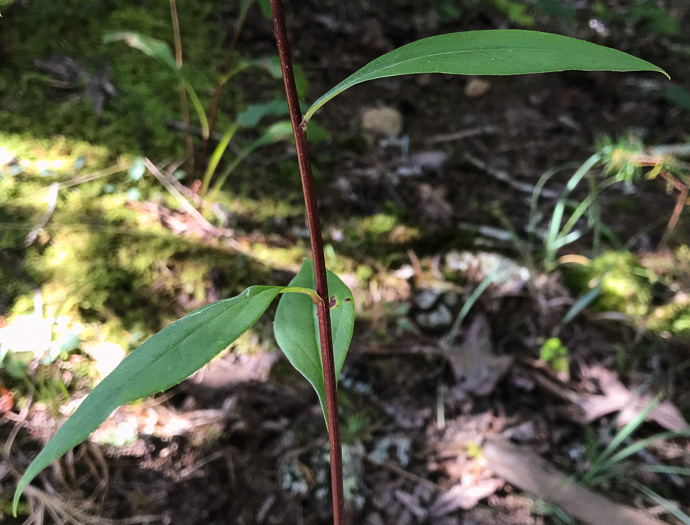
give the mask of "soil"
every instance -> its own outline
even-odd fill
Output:
[[[499,209],[520,236],[526,236],[530,194],[507,186],[491,174],[502,170],[515,181],[533,186],[548,168],[567,165],[546,186],[558,192],[604,134],[618,137],[627,130],[638,130],[646,143],[673,144],[686,140],[688,114],[664,97],[662,76],[603,73],[567,73],[488,79],[488,91],[474,99],[463,94],[468,79],[435,75],[368,82],[338,97],[314,117],[333,135],[333,143],[316,144],[312,152],[322,179],[318,189],[326,240],[336,245],[352,220],[390,212],[420,234],[397,242],[388,235],[364,244],[343,241],[337,248],[388,277],[362,294],[365,298],[341,381],[342,426],[345,443],[349,524],[520,524],[563,523],[536,497],[505,483],[465,510],[452,503],[444,508],[438,500],[454,486],[479,486],[492,476],[477,451],[486,439],[505,432],[569,474],[583,473],[592,460],[587,448],[610,436],[614,413],[585,424],[575,406],[547,385],[581,395],[602,393],[592,368],[612,370],[632,391],[644,385],[657,392],[674,380],[671,401],[686,415],[690,413],[690,382],[686,373],[670,374],[676,365],[690,360],[687,341],[643,336],[637,328],[583,314],[557,332],[569,350],[570,378],[557,377],[536,363],[541,339],[554,331],[574,300],[557,271],[537,278],[534,285],[509,289],[493,286],[477,301],[451,350],[443,350],[449,326],[428,329],[416,323],[420,294],[441,287],[463,302],[484,275],[480,273],[449,279],[443,261],[450,250],[476,249],[483,244],[517,259],[511,241],[481,236],[471,226],[505,227],[494,210]],[[326,434],[317,398],[279,354],[258,354],[249,358],[229,354],[158,400],[119,410],[114,419],[132,417],[142,429],[152,417],[156,431],[143,433],[123,448],[83,444],[36,483],[47,492],[58,488],[61,497],[106,520],[152,516],[149,522],[171,524],[322,524],[331,523]],[[434,9],[403,2],[333,1],[286,4],[294,58],[307,74],[312,99],[376,56],[418,38],[453,31],[504,27],[509,23],[498,10],[477,10],[461,20],[439,20]],[[639,254],[658,245],[675,201],[656,180],[640,186],[632,196],[614,188],[604,204],[603,221],[625,242],[656,221],[631,247]],[[670,51],[676,39],[642,31],[629,35],[614,23],[607,39],[579,21],[574,35],[622,49],[664,67],[678,85],[690,87],[687,57]],[[400,112],[411,155],[430,152],[444,160],[416,175],[400,175],[412,164],[400,145],[386,145],[361,129],[361,110],[368,107],[391,107]],[[467,332],[477,319],[487,319],[487,360],[510,355],[510,368],[485,384],[468,386],[445,352],[460,354],[481,343]],[[3,420],[0,436],[13,442],[11,465],[21,471],[43,438],[52,433],[36,413]],[[236,47],[244,53],[260,55],[272,51],[272,25],[253,9]],[[596,487],[611,499],[638,508],[652,506],[620,478]],[[659,460],[690,466],[687,440],[653,450]],[[650,479],[664,486],[666,498],[680,502],[687,513],[687,481]],[[259,227],[268,236],[302,227],[300,219]],[[564,20],[543,16],[538,29],[565,33]],[[690,10],[680,1],[664,3],[685,23],[690,22]],[[682,218],[673,237],[677,246],[688,242],[688,222]],[[0,472],[2,494],[13,491],[14,476]],[[587,236],[566,251],[581,254],[592,242]],[[633,214],[606,204],[630,200]],[[175,434],[169,421],[183,421],[187,431]],[[622,347],[631,349],[624,368],[618,367]],[[640,433],[649,436],[661,429],[652,421]],[[223,19],[231,28],[237,13],[224,10]],[[547,217],[555,202],[545,198],[540,205]],[[3,523],[21,523],[6,516]]]

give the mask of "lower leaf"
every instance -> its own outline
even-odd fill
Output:
[[[32,462],[18,483],[13,502],[15,516],[19,498],[26,486],[48,465],[88,437],[119,406],[167,389],[179,383],[207,363],[255,323],[279,293],[284,291],[286,287],[274,286],[251,286],[235,297],[219,301],[194,311],[160,331],[125,358],[115,370],[97,385]]]
[[[281,297],[275,318],[274,331],[277,343],[290,362],[311,384],[317,393],[325,416],[327,411],[326,404],[317,309],[309,297],[303,294],[294,294],[288,293]],[[336,381],[341,370],[351,341],[354,325],[354,306],[352,292],[333,272],[327,271],[327,280],[329,292],[329,305],[331,320]],[[290,286],[315,289],[313,262],[305,258],[302,268],[295,278],[290,282]]]

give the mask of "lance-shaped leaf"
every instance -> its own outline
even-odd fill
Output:
[[[29,466],[19,482],[14,497],[13,507],[15,514],[20,495],[33,478],[56,459],[84,440],[119,406],[167,389],[177,384],[207,363],[255,323],[279,293],[300,290],[277,286],[251,286],[235,297],[219,301],[194,311],[160,331],[134,351],[88,395],[75,412],[62,426]],[[305,296],[310,305],[312,300]]]
[[[570,70],[597,71],[657,71],[669,76],[659,67],[620,51],[569,37],[541,32],[524,30],[489,30],[454,33],[426,38],[403,46],[374,60],[344,80],[317,100],[305,114],[304,120],[308,121],[319,108],[340,93],[359,83],[385,77],[423,73],[439,73],[469,75],[509,75],[551,72]]]
[[[290,362],[311,384],[317,393],[325,416],[327,413],[317,309],[310,298],[301,294],[284,294],[279,303],[274,324],[274,333],[278,344]],[[352,337],[354,325],[354,305],[351,291],[336,275],[328,270],[327,279],[330,299],[329,304],[331,319],[336,382],[342,368]],[[289,285],[315,290],[315,282],[313,264],[311,260],[305,259],[300,271]]]

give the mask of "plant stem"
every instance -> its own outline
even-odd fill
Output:
[[[344,505],[342,471],[342,453],[340,439],[337,397],[331,329],[330,313],[328,308],[329,300],[323,244],[311,166],[307,145],[306,128],[301,124],[302,120],[295,81],[281,0],[270,0],[278,49],[295,141],[306,209],[307,219],[310,235],[317,294],[323,299],[323,304],[317,306],[326,398],[329,438],[334,521],[335,525],[344,525]]]
[[[193,140],[191,132],[191,125],[189,109],[186,90],[184,84],[180,82],[179,88],[181,104],[185,126],[188,163],[191,172],[193,173],[194,169],[194,149]],[[169,0],[172,23],[175,48],[176,63],[178,68],[182,68],[183,62],[181,38],[176,4],[176,0]]]
[[[225,61],[221,69],[220,79],[216,86],[213,98],[208,114],[209,130],[212,131],[214,126],[219,107],[220,99],[224,85],[227,82],[232,65],[236,45],[240,32],[245,21],[247,12],[252,2],[250,1],[241,2],[240,11],[235,29],[226,53]],[[205,138],[202,143],[200,160],[200,164],[203,169],[206,165],[208,148],[210,137],[210,132],[208,137]]]

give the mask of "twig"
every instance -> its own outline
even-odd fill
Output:
[[[488,441],[483,448],[483,456],[489,469],[513,485],[559,507],[580,520],[591,525],[662,525],[662,523],[640,510],[615,503],[574,481],[572,477],[560,472],[543,459],[524,447],[515,446],[499,436]]]
[[[59,185],[56,181],[50,185],[47,199],[48,203],[48,208],[34,229],[26,236],[24,244],[25,248],[31,246],[35,241],[52,216],[56,208]]]
[[[482,160],[468,153],[463,158],[472,165],[511,187],[531,196],[534,191],[535,187],[532,185],[525,183],[518,182],[505,171],[492,167]],[[558,193],[552,190],[543,189],[541,195],[547,198],[558,198]]]
[[[669,239],[680,217],[682,211],[688,199],[689,188],[688,185],[683,184],[679,192],[673,212],[663,236],[659,244],[659,250],[665,250]]]
[[[378,467],[382,467],[394,473],[399,476],[414,482],[425,485],[430,488],[440,491],[443,490],[441,486],[433,482],[412,473],[394,464],[387,462],[377,462],[370,458],[366,454],[362,454],[361,457],[368,462]]]
[[[144,158],[144,164],[147,168],[171,194],[180,204],[184,209],[188,213],[208,232],[215,233],[219,230],[209,222],[168,180],[152,162],[148,158]]]
[[[457,132],[434,135],[426,140],[426,145],[431,145],[441,143],[457,141],[476,136],[486,134],[494,134],[498,129],[496,126],[490,125],[485,125],[463,130]]]

